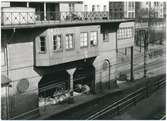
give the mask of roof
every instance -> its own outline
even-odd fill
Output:
[[[69,21],[65,22],[49,21],[38,23],[32,24],[28,24],[12,25],[7,25],[1,26],[2,30],[9,29],[19,29],[30,28],[34,28],[49,27],[54,27],[69,26],[76,26],[80,25],[78,26],[85,25],[96,25],[108,23],[117,23],[130,22],[135,20],[133,19],[114,19],[110,20],[103,20],[87,21]]]
[[[11,1],[4,0],[0,1],[3,2],[32,2],[30,3],[34,2],[43,3],[43,2],[50,3],[65,3],[74,2],[79,3],[83,3],[83,1],[79,0],[23,0],[25,1],[19,0],[9,0]]]

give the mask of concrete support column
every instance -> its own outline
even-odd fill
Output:
[[[28,1],[26,6],[29,7],[29,3]]]
[[[76,69],[77,68],[72,68],[74,69],[68,69],[67,71],[70,75],[70,95],[73,96],[73,89],[74,91],[73,84],[73,80],[74,82],[73,77],[73,75]]]
[[[44,2],[44,19],[46,22],[46,2]]]

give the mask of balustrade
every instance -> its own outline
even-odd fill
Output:
[[[47,11],[46,18],[45,18],[43,10],[42,12],[37,11],[39,12],[1,12],[1,25],[3,26],[8,25],[12,25],[33,24],[47,22],[66,22],[81,21],[79,22],[86,21],[96,21],[109,20],[109,12],[76,12],[78,11],[73,12],[65,11],[61,12],[51,11]]]

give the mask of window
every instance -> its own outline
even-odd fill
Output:
[[[46,37],[40,37],[40,52],[45,52],[46,50]]]
[[[129,10],[131,10],[131,2],[129,2],[128,9]]]
[[[127,34],[124,36],[128,38],[130,33],[130,29],[128,28],[124,28],[124,32]]]
[[[131,12],[128,13],[128,18],[131,18]]]
[[[61,35],[54,35],[53,38],[53,50],[56,51],[57,50],[61,50],[62,48],[62,44]]]
[[[4,48],[2,49],[1,47],[1,66],[4,66],[5,64],[5,49]]]
[[[87,47],[88,45],[88,33],[84,32],[85,33],[81,33],[80,36],[80,47]]]
[[[26,2],[10,2],[10,6],[13,7],[26,7],[27,6]]]
[[[135,14],[136,13],[132,12],[132,18],[135,18]]]
[[[96,11],[95,10],[95,5],[92,5],[92,12]]]
[[[100,5],[97,5],[97,11],[100,11]]]
[[[154,2],[154,6],[156,6],[156,2]]]
[[[127,28],[119,28],[119,30],[117,32],[117,39],[126,39],[134,37],[133,36],[133,27],[129,27]]]
[[[134,11],[135,7],[135,2],[132,2],[132,8]]]
[[[105,12],[107,8],[106,9],[106,5],[103,6],[103,11]]]
[[[129,12],[129,18],[133,18],[133,12]]]
[[[74,42],[73,44],[74,40],[73,41],[74,37],[73,34],[67,34],[66,37],[66,49],[70,49],[74,48]]]
[[[75,11],[74,8],[74,3],[69,3],[69,10],[70,12],[74,12]]]
[[[90,45],[92,46],[96,46],[97,44],[97,32],[91,32],[90,35]]]
[[[88,5],[84,5],[84,11],[88,11]]]
[[[107,31],[104,31],[103,34],[103,40],[104,42],[108,42],[109,40],[109,35]]]

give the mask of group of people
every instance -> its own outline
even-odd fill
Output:
[[[55,91],[52,96],[44,97],[42,97],[38,100],[40,100],[39,102],[39,106],[45,106],[51,104],[56,104],[65,102],[70,97],[70,93],[68,92],[62,91],[62,90],[60,91]],[[73,87],[75,87],[74,90],[74,92],[82,94],[89,94],[90,92],[90,87],[88,85],[84,84],[83,85],[81,84],[77,84]]]
[[[90,87],[88,85],[84,84],[85,85],[80,84],[76,84],[75,87],[74,91],[85,94],[89,94],[90,92]]]
[[[53,95],[46,97],[40,97],[39,100],[39,106],[45,106],[51,104],[56,104],[65,102],[70,96],[70,94],[69,93],[62,90],[57,90],[55,91],[54,91]]]

